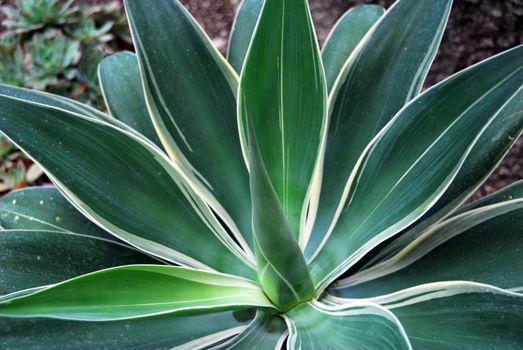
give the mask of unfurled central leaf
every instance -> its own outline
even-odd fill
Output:
[[[326,107],[326,85],[319,52],[310,17],[307,0],[266,0],[245,63],[240,84],[239,103],[240,122],[243,123],[243,138],[247,134],[245,130],[246,116],[252,120],[259,144],[261,154],[270,179],[294,234],[299,235],[300,222],[304,216],[309,189],[316,162],[325,121]]]

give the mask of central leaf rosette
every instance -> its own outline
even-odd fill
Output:
[[[320,151],[321,137],[325,125],[327,104],[327,91],[325,75],[320,63],[320,53],[306,1],[266,1],[261,12],[259,22],[249,48],[241,76],[238,100],[238,108],[243,140],[247,147],[253,217],[252,227],[259,279],[266,294],[276,307],[283,311],[287,311],[304,302],[311,300],[315,294],[314,285],[298,241],[306,215],[311,185]],[[266,59],[267,52],[277,53],[273,59]],[[282,18],[278,22],[272,18]]]

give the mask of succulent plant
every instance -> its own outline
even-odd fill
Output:
[[[68,79],[72,79],[76,73],[74,66],[80,60],[80,42],[72,40],[63,35],[60,31],[51,30],[40,34],[35,34],[32,38],[26,45],[28,53],[28,61],[27,68],[29,72],[26,79],[25,85],[35,89],[46,90],[49,86],[58,84],[60,76],[64,76]]]
[[[5,84],[13,85],[18,86],[23,82],[24,78],[23,61],[23,57],[20,51],[14,50],[6,49],[0,51],[0,81]]]
[[[2,12],[8,17],[2,24],[9,29],[19,32],[26,32],[42,28],[46,25],[60,25],[65,23],[77,10],[73,5],[74,0],[63,1],[59,0],[15,0],[15,6],[7,5],[1,7]]]
[[[245,0],[234,26],[227,62],[178,0],[126,0],[125,4],[137,54],[122,52],[104,59],[99,68],[100,84],[111,116],[69,99],[35,91],[0,85],[0,130],[42,167],[55,186],[15,191],[0,200],[0,294],[0,343],[3,349],[68,348],[136,349],[209,348],[250,349],[517,349],[523,345],[523,276],[521,269],[523,183],[517,183],[482,200],[460,207],[493,170],[523,130],[523,45],[467,68],[420,94],[423,82],[438,47],[451,7],[451,0],[399,0],[387,11],[372,5],[353,9],[339,21],[320,53],[306,0]]]
[[[82,42],[95,42],[97,41],[102,43],[107,42],[113,39],[112,35],[109,33],[112,28],[114,24],[113,22],[108,22],[100,27],[97,27],[96,23],[94,19],[88,17],[89,14],[85,15],[78,16],[78,23],[67,31],[68,35],[73,38]]]
[[[8,29],[0,36],[0,48],[2,52],[0,66],[0,83],[49,91],[77,98],[101,108],[101,98],[97,81],[91,79],[92,72],[96,72],[97,66],[103,56],[102,51],[111,52],[114,39],[113,28],[116,36],[121,37],[121,29],[114,28],[115,22],[120,23],[120,18],[116,18],[121,12],[121,5],[110,3],[106,5],[84,4],[73,7],[73,1],[42,0],[16,1],[13,6],[7,5],[0,8],[6,19],[1,23]]]

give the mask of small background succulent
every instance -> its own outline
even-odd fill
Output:
[[[112,53],[121,40],[128,42],[129,37],[122,28],[127,24],[119,22],[126,17],[122,15],[121,2],[116,1],[100,4],[79,3],[74,1],[44,0],[19,0],[10,5],[4,5],[1,9],[5,18],[1,24],[5,29],[2,33],[2,59],[23,63],[14,66],[6,63],[5,70],[0,71],[0,79],[5,83],[57,93],[71,97],[99,108],[104,107],[96,76],[96,67],[103,57],[103,53]]]
[[[99,4],[86,2],[54,0],[18,0],[5,3],[0,7],[2,22],[0,28],[0,83],[46,91],[70,97],[98,108],[104,108],[96,72],[99,63],[105,55],[113,53],[115,49],[129,46],[131,42],[121,1],[109,1]],[[20,158],[13,161],[0,163],[1,192],[34,183],[39,177],[34,177],[34,171],[26,177],[24,170],[32,167],[21,167],[22,163],[27,164],[27,160]],[[11,160],[21,153],[11,146],[13,152],[7,157]]]
[[[102,60],[98,72],[108,114],[60,96],[0,84],[0,130],[44,169],[56,186],[15,191],[0,200],[1,235],[0,344],[6,348],[124,348],[333,349],[522,348],[523,306],[521,263],[523,185],[520,181],[490,196],[461,207],[499,163],[523,130],[523,46],[519,46],[464,70],[421,93],[422,86],[441,39],[451,7],[451,0],[400,0],[386,11],[378,6],[359,6],[340,19],[320,52],[306,1],[282,0],[246,0],[239,10],[225,61],[184,7],[176,0],[126,0],[126,8],[137,53],[121,52]]]

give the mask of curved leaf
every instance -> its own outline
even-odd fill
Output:
[[[53,231],[60,231],[68,233],[77,234],[102,238],[106,240],[116,240],[115,237],[106,232],[90,221],[69,203],[57,189],[53,187],[41,186],[21,189],[11,192],[0,199],[0,226],[5,230],[21,229],[26,230],[33,229]]]
[[[51,106],[96,119],[102,120],[108,123],[118,125],[116,126],[121,126],[121,124],[117,123],[114,118],[87,105],[65,97],[44,92],[0,84],[0,94],[3,95],[12,97],[37,103]]]
[[[451,214],[455,216],[480,208],[507,201],[510,201],[516,199],[523,198],[523,180],[515,182],[510,185],[505,187],[500,190],[495,192],[490,195],[481,198],[464,206]]]
[[[145,265],[132,265],[104,270],[81,276],[30,294],[0,302],[0,317],[47,317],[73,320],[104,321],[127,319],[186,311],[213,310],[243,308],[251,306],[272,307],[258,286],[241,278],[232,276],[173,266]]]
[[[145,137],[126,124],[105,113],[102,112],[90,106],[62,96],[35,90],[28,89],[0,84],[0,95],[7,96],[35,103],[53,107],[84,116],[102,121],[117,127],[145,140]]]
[[[264,290],[270,300],[283,312],[291,309],[301,302],[310,300],[314,294],[313,284],[304,258],[297,241],[289,226],[263,163],[258,145],[257,139],[254,135],[252,125],[249,119],[249,140],[250,180],[253,214],[253,230],[259,279]]]
[[[523,295],[509,292],[486,285],[463,282],[447,282],[420,286],[386,296],[369,299],[382,305],[390,310],[399,319],[415,349],[477,349],[481,350],[494,349],[520,349],[523,342],[523,334],[521,330],[523,326]],[[336,300],[341,303],[346,300]]]
[[[213,269],[254,278],[254,271],[241,261],[247,262],[240,250],[219,224],[210,210],[189,188],[177,170],[161,151],[151,143],[106,123],[59,109],[5,96],[0,95],[0,130],[5,134],[43,168],[53,181],[75,206],[92,221],[126,242],[146,252],[175,263],[206,269]]]
[[[212,349],[257,350],[280,350],[287,336],[287,327],[283,319],[278,316],[270,315],[262,312],[258,312],[255,318],[242,333],[225,343]]]
[[[94,349],[115,350],[128,349],[145,350],[149,349],[162,350],[169,350],[177,346],[183,346],[200,349],[211,346],[239,333],[246,328],[249,318],[242,320],[235,317],[236,312],[224,311],[207,314],[183,315],[166,315],[121,321],[101,322],[85,322],[35,318],[24,319],[10,318],[0,318],[0,346],[4,349],[33,350]]]
[[[228,48],[227,58],[231,65],[239,75],[241,73],[247,52],[260,14],[263,6],[264,0],[243,0],[239,6],[237,12],[231,31]]]
[[[523,287],[523,276],[521,266],[523,262],[520,248],[523,244],[523,199],[518,199],[473,210],[447,220],[435,226],[391,258],[371,268],[360,272],[344,280],[339,281],[329,292],[339,296],[355,298],[381,295],[427,283],[456,280],[477,282],[492,285],[506,289]]]
[[[402,107],[419,93],[426,75],[439,46],[451,7],[452,0],[434,0],[430,1],[404,0],[395,3],[365,37],[345,65],[330,96],[329,119],[324,155],[317,213],[312,212],[309,225],[314,224],[306,251],[306,256],[310,257],[319,246],[326,233],[339,216],[348,193],[349,181],[361,155],[371,141]]]
[[[160,147],[162,146],[148,112],[142,86],[138,61],[135,54],[128,52],[119,52],[102,60],[98,67],[98,75],[103,95],[108,109],[112,116],[122,121],[140,133]]]
[[[353,187],[335,227],[324,239],[320,248],[311,263],[311,272],[317,286],[325,287],[334,279],[373,248],[410,225],[428,210],[439,199],[456,175],[475,143],[497,114],[514,98],[519,98],[523,80],[523,45],[482,62],[457,74],[424,93],[403,109],[379,135],[354,177]]]
[[[247,243],[252,247],[251,215],[248,174],[241,148],[236,111],[237,76],[195,21],[178,0],[147,1],[137,0],[126,0],[125,4],[140,66],[145,94],[151,117],[167,152],[173,161],[177,163],[192,185],[231,229],[240,244],[254,261],[254,257]]]
[[[321,60],[307,2],[306,0],[266,0],[264,7],[246,59],[239,90],[239,114],[242,129],[246,137],[246,120],[252,121],[263,160],[272,184],[280,201],[293,233],[298,237],[307,206],[307,200],[322,135],[325,126],[326,90],[324,74],[321,65]]]
[[[14,230],[0,231],[0,295],[11,293],[24,289],[57,283],[84,274],[106,268],[123,265],[134,264],[155,263],[153,259],[135,250],[105,239],[84,235],[55,231],[18,229]]]
[[[290,312],[286,317],[290,332],[287,345],[289,350],[300,349],[345,349],[349,350],[370,349],[412,349],[401,325],[395,316],[387,310],[376,304],[355,303],[336,306],[330,306],[315,302],[311,303],[303,304]]]
[[[495,118],[482,134],[472,149],[450,186],[432,208],[403,233],[399,234],[397,239],[383,247],[377,255],[368,262],[367,266],[374,264],[378,261],[397,252],[418,237],[432,225],[449,215],[477,190],[477,189],[495,169],[523,132],[523,90],[520,91]],[[487,199],[482,199],[478,203],[459,210],[458,213],[484,203]]]
[[[350,55],[361,41],[365,35],[380,18],[384,14],[385,10],[379,5],[361,5],[350,9],[337,21],[326,40],[322,50],[322,55],[326,78],[328,91],[330,92],[339,74]]]

